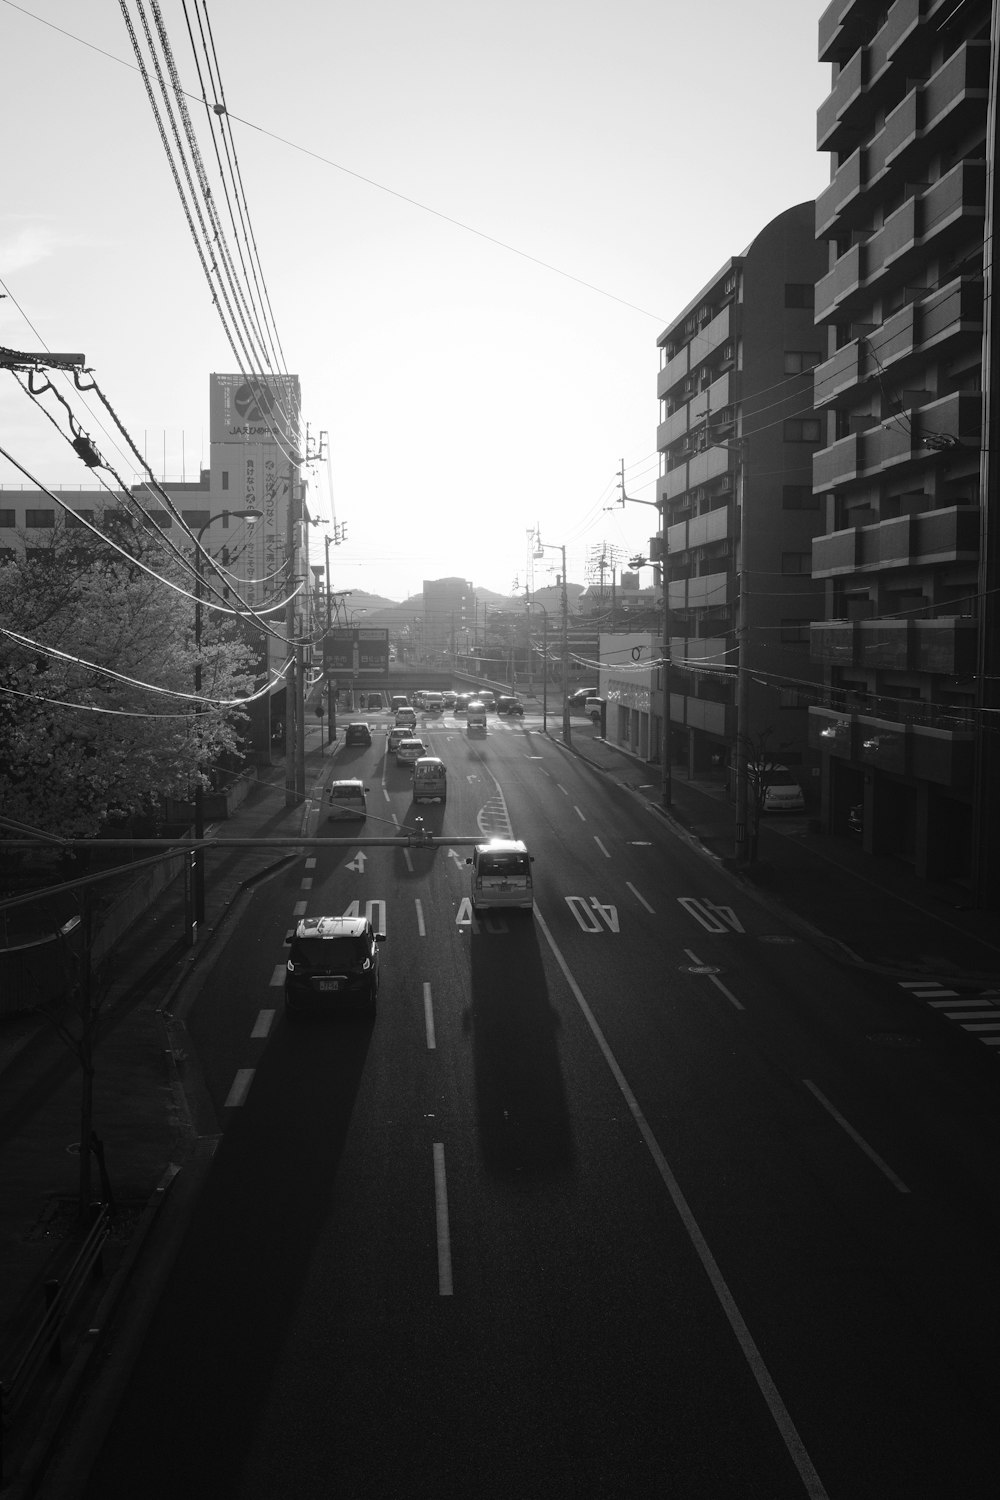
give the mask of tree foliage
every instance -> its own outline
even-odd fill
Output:
[[[239,752],[242,710],[189,703],[105,676],[86,663],[102,666],[142,683],[193,693],[195,681],[194,603],[118,554],[90,534],[55,527],[46,548],[30,550],[0,566],[0,624],[36,642],[66,652],[73,660],[56,659],[0,636],[0,804],[5,816],[45,831],[69,837],[94,837],[110,819],[152,811],[164,795],[185,795],[220,756]],[[253,692],[252,657],[229,618],[211,613],[205,605],[201,649],[201,693],[208,699],[235,699]],[[144,559],[161,574],[192,584],[158,549]],[[133,555],[141,556],[148,544],[123,531]]]

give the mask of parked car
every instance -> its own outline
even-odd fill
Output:
[[[339,779],[330,783],[327,794],[328,814],[329,820],[334,821],[348,819],[365,819],[367,814],[367,789],[360,779]]]
[[[604,704],[604,700],[598,696],[592,696],[585,699],[584,711],[595,725],[599,725],[601,721]]]
[[[374,930],[370,921],[364,918],[326,916],[301,919],[284,940],[289,950],[285,973],[284,1000],[286,1015],[292,1017],[307,1009],[328,1011],[345,1003],[359,1002],[371,1013],[375,1013],[380,977],[379,944],[385,941],[385,934]]]
[[[567,703],[571,710],[583,712],[587,698],[599,695],[599,689],[597,685],[593,685],[575,690],[567,696]]]
[[[346,726],[344,741],[345,746],[358,745],[371,745],[372,741],[371,729],[367,722],[353,721]]]
[[[800,812],[805,810],[805,798],[801,787],[793,778],[788,768],[782,765],[774,764],[763,767],[762,779],[765,783],[761,807],[762,812]]]
[[[426,754],[426,747],[421,739],[411,736],[400,740],[396,748],[395,755],[397,765],[412,764]]]
[[[496,699],[496,711],[498,715],[515,716],[524,717],[524,705],[517,697],[509,695],[502,695]]]

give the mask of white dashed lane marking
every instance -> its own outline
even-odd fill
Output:
[[[244,1103],[253,1079],[255,1068],[242,1068],[237,1071],[231,1088],[225,1102],[225,1107],[238,1107]]]

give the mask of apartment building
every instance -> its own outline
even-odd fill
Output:
[[[981,529],[997,505],[981,483],[984,266],[991,5],[982,0],[898,0],[893,4],[835,0],[819,20],[819,56],[832,64],[832,89],[818,111],[817,146],[831,156],[831,183],[816,202],[816,231],[828,261],[816,288],[815,318],[826,353],[814,373],[814,401],[825,437],[813,460],[813,488],[825,521],[813,544],[812,575],[825,591],[824,620],[811,625],[810,658],[824,674],[825,696],[810,710],[810,743],[821,758],[822,812],[828,828],[842,831],[859,808],[866,850],[901,857],[928,879],[973,882],[975,858],[977,728],[982,725]],[[986,641],[987,654],[996,673],[996,645]]]
[[[672,759],[693,774],[735,767],[737,738],[797,771],[808,790],[819,755],[809,749],[808,708],[818,669],[810,663],[810,628],[823,614],[823,587],[810,576],[812,537],[824,527],[812,484],[812,456],[821,439],[821,423],[813,411],[812,370],[824,357],[813,315],[814,284],[827,262],[815,235],[815,205],[810,201],[789,207],[763,228],[745,252],[728,260],[658,338],[661,358],[658,378],[661,536],[651,539],[651,558],[666,560],[671,648],[669,745]],[[650,744],[661,743],[662,684],[655,698]],[[747,689],[740,707],[736,679],[742,649]]]
[[[457,577],[423,581],[423,607],[421,653],[423,660],[452,661],[457,651],[468,651],[470,645],[474,647],[477,633],[477,596],[471,582]]]

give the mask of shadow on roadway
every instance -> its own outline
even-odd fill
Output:
[[[338,1170],[371,1039],[372,1022],[343,1016],[279,1024],[261,1058],[245,1106],[232,1112],[113,1428],[111,1449],[98,1457],[84,1494],[101,1500],[140,1493],[148,1500],[181,1495],[224,1497],[237,1493],[241,1455],[250,1451],[264,1403],[319,1240],[334,1203]],[[174,1425],[163,1422],[162,1410],[175,1413]],[[229,1399],[237,1369],[238,1400]]]
[[[528,912],[509,911],[484,914],[475,920],[470,934],[471,1003],[462,1020],[472,1038],[479,1148],[486,1170],[498,1176],[524,1183],[565,1174],[572,1170],[575,1152],[557,1043],[559,1022],[551,1003],[535,926]]]

